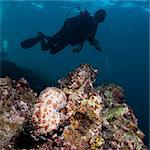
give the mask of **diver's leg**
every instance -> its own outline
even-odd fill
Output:
[[[52,41],[50,46],[50,50],[51,54],[55,54],[59,52],[64,48],[70,43],[70,37],[68,37],[68,34],[65,27],[63,26],[60,31],[59,31],[52,37]]]
[[[52,37],[48,37],[48,36],[44,38],[41,42],[41,49],[44,51],[48,50],[51,46],[52,41]]]
[[[57,43],[59,43],[61,35],[61,31],[57,32],[53,37],[47,36],[43,37],[45,38],[41,41],[41,48],[44,52],[45,51],[52,48],[53,50],[54,45]]]
[[[55,43],[52,47],[51,45],[50,52],[51,54],[55,54],[59,52],[68,45],[68,42],[62,42],[58,43]]]

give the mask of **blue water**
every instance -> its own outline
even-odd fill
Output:
[[[99,68],[99,73],[97,77],[96,85],[99,85],[104,82],[113,82],[120,85],[125,89],[126,101],[132,108],[138,120],[139,126],[146,135],[145,140],[146,145],[148,145],[149,127],[149,59],[148,57],[149,53],[149,18],[150,8],[147,0],[133,1],[111,0],[97,0],[81,1],[77,0],[59,1],[27,1],[23,0],[5,1],[1,1],[0,13],[1,15],[1,20],[0,24],[1,28],[1,49],[4,50],[3,43],[4,40],[8,42],[6,49],[7,53],[7,59],[19,66],[24,68],[31,69],[44,78],[49,86],[57,84],[57,80],[65,76],[70,71],[71,71],[83,63],[90,63],[95,68]],[[102,8],[106,10],[107,14],[105,22],[100,25],[97,31],[96,37],[101,44],[102,52],[97,51],[86,42],[84,44],[82,51],[78,54],[72,53],[72,47],[69,46],[59,53],[55,55],[50,55],[50,53],[41,51],[39,43],[33,48],[25,50],[20,47],[20,42],[25,39],[36,35],[39,30],[47,35],[54,35],[61,27],[66,18],[67,12],[72,8],[80,5],[81,9],[87,8],[92,14],[98,9]],[[73,9],[69,15],[69,17],[77,15],[79,13],[77,9]]]

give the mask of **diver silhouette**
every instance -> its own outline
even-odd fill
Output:
[[[59,31],[53,36],[45,36],[42,32],[38,32],[38,34],[37,36],[26,40],[22,42],[21,43],[21,47],[25,49],[27,49],[33,46],[39,42],[41,42],[41,49],[45,51],[50,49],[50,53],[53,54],[55,54],[59,52],[67,46],[67,45],[76,46],[73,50],[74,53],[78,53],[81,51],[84,41],[87,41],[92,45],[98,50],[101,51],[101,48],[99,44],[98,40],[95,39],[95,35],[97,30],[98,24],[104,22],[104,21],[106,14],[105,10],[101,9],[100,9],[93,15],[95,16],[91,16],[90,13],[86,10],[83,12],[79,12],[81,13],[77,16],[70,18],[66,19],[63,26],[60,31]]]

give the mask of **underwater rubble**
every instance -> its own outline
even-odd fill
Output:
[[[132,110],[125,102],[124,90],[119,86],[113,83],[107,84],[103,84],[97,87],[93,87],[98,70],[94,69],[88,64],[82,64],[75,70],[69,73],[67,77],[59,80],[59,87],[48,87],[39,94],[39,96],[31,89],[26,80],[22,78],[18,81],[11,80],[10,78],[0,78],[0,149],[4,150],[15,149],[51,150],[149,150],[143,143],[144,134],[138,127],[137,120]]]

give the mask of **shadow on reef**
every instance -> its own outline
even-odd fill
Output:
[[[44,144],[45,141],[41,139],[42,140],[36,141],[31,137],[30,133],[31,129],[29,128],[30,126],[29,122],[25,122],[23,125],[23,131],[22,129],[18,136],[14,136],[14,142],[13,140],[14,145],[14,149],[27,149],[36,148],[36,145],[40,145]]]
[[[2,77],[2,78],[7,76],[14,80],[18,80],[23,77],[24,78],[27,80],[30,85],[30,87],[38,93],[42,90],[47,86],[49,85],[44,76],[38,72],[34,72],[33,70],[18,66],[13,62],[12,62],[8,60],[1,60],[0,71],[0,77]]]

